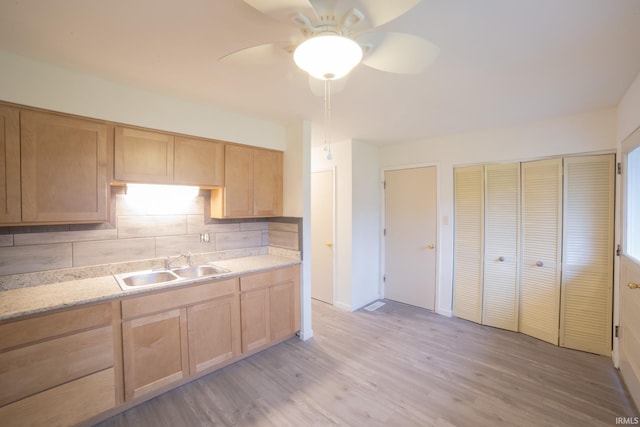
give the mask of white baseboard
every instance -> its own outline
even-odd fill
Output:
[[[346,304],[336,301],[334,305],[336,307],[340,309],[345,310],[350,312],[353,311],[352,306],[347,304]]]
[[[453,315],[451,309],[446,309],[439,307],[438,307],[436,311],[437,314],[442,315],[448,317],[452,317]]]
[[[298,334],[300,340],[304,341],[308,340],[313,337],[313,330],[311,329],[309,329],[305,331],[300,330]]]

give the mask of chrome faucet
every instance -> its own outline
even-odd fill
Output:
[[[189,267],[193,265],[192,256],[191,252],[186,253],[175,256],[167,256],[166,260],[165,261],[165,268],[168,270],[175,268],[172,263],[181,259],[181,258],[185,258]]]

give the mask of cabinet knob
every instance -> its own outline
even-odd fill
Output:
[[[503,262],[504,262],[505,259],[504,256],[500,256],[498,259],[498,261]]]
[[[629,289],[640,289],[640,285],[639,283],[629,282],[628,285]]]
[[[431,243],[428,245],[428,249],[433,249],[435,248],[435,244]]]
[[[541,267],[545,264],[541,261],[537,261],[536,264],[536,266]]]
[[[326,243],[326,246],[330,248],[334,247],[333,246],[333,243]]]

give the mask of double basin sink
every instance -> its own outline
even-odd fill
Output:
[[[212,278],[229,272],[230,271],[211,264],[202,264],[183,267],[173,269],[151,270],[127,273],[115,274],[114,276],[120,287],[124,290],[172,283],[185,282],[203,278]]]

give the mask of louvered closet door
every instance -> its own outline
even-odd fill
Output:
[[[482,293],[483,221],[484,204],[483,185],[483,166],[454,168],[455,211],[454,264],[454,316],[480,323],[482,316]]]
[[[613,268],[614,198],[615,162],[614,155],[601,155],[570,158],[564,160],[564,222],[562,288],[560,326],[560,346],[606,355],[611,355],[611,335]]]
[[[487,325],[515,331],[518,331],[518,272],[520,213],[520,163],[501,165],[485,165],[485,216],[483,306],[482,323]]]
[[[547,160],[523,163],[521,168],[522,194],[522,250],[520,295],[519,328],[521,332],[554,344],[558,345],[560,285],[562,218],[562,159]]]

